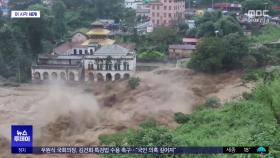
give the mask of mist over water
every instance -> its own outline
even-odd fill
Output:
[[[23,91],[11,91],[9,95],[15,97],[9,97],[9,99],[1,105],[1,111],[4,115],[0,116],[3,123],[0,124],[0,128],[6,131],[0,134],[8,138],[10,137],[10,126],[13,124],[29,124],[33,125],[34,131],[34,135],[35,139],[41,137],[41,134],[47,134],[49,129],[46,126],[50,123],[54,124],[61,119],[64,118],[64,119],[69,118],[69,124],[67,125],[69,129],[68,134],[71,127],[71,133],[73,133],[81,131],[83,126],[90,128],[92,128],[98,121],[99,108],[96,100],[93,94],[85,93],[80,88],[72,87],[66,85],[62,83],[49,83],[48,85],[44,85],[42,91],[40,90],[36,91],[23,88],[19,88]],[[59,130],[61,128],[55,127]],[[4,108],[8,105],[7,109]]]

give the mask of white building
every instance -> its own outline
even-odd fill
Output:
[[[135,73],[136,67],[136,56],[135,52],[125,48],[118,45],[108,45],[102,47],[96,51],[93,55],[89,55],[85,56],[84,61],[85,82],[86,81],[91,81],[89,80],[98,81],[105,81],[103,80],[111,81],[123,79],[127,79]]]
[[[110,21],[106,20],[104,21],[100,21],[92,23],[92,29],[87,33],[77,32],[72,36],[71,40],[59,45],[58,47],[54,48],[52,55],[46,56],[40,56],[36,62],[32,67],[32,79],[35,80],[58,80],[58,79],[74,81],[111,81],[115,80],[126,79],[133,75],[136,69],[136,55],[133,48],[128,49],[123,47],[119,45],[115,45],[115,40],[109,37],[113,38],[110,30],[106,28],[108,21],[110,24]]]
[[[62,56],[50,55],[48,56],[39,56],[38,59],[34,65],[33,63],[32,70],[32,79],[33,81],[46,80],[61,80],[76,81],[80,81],[82,76],[83,61],[83,57],[81,56]]]
[[[143,5],[143,0],[125,0],[125,6],[126,8],[137,9],[139,5],[140,6]]]
[[[79,81],[112,81],[116,80],[127,79],[135,73],[136,67],[136,56],[135,52],[121,46],[117,45],[108,45],[106,46],[98,47],[96,51],[91,54],[84,54],[56,55],[40,56],[36,62],[32,67],[32,80],[36,81],[51,80],[56,80]]]

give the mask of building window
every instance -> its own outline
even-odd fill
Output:
[[[74,55],[78,54],[77,53],[77,50],[75,48],[74,50]]]
[[[123,66],[124,64],[124,71],[128,71],[129,69],[129,63],[128,62],[124,62]]]
[[[171,17],[171,13],[169,13],[169,17]]]
[[[166,17],[166,13],[164,13],[164,17]]]
[[[98,63],[97,66],[97,70],[103,70],[103,63]]]
[[[114,70],[119,71],[120,71],[120,67],[121,65],[120,61],[116,61],[118,62],[114,64]]]
[[[152,16],[155,16],[155,14],[156,13],[152,12]]]
[[[85,53],[87,56],[88,54],[88,50],[86,48]]]
[[[157,17],[159,17],[159,13],[157,13]]]
[[[90,49],[90,55],[93,55],[93,49]]]
[[[110,56],[109,55],[106,59],[106,70],[107,70],[111,71],[112,69],[112,57]]]
[[[157,10],[159,10],[159,4],[157,7]]]
[[[167,10],[167,6],[164,6],[164,10]]]
[[[80,51],[79,49],[79,53],[81,56],[83,51],[81,49]]]
[[[106,69],[107,71],[111,71],[112,69],[112,63],[106,63]]]
[[[91,61],[88,65],[88,70],[93,70],[94,68],[94,66],[92,62]]]

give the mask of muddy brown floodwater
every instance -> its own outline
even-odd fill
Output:
[[[9,87],[0,87],[0,157],[37,157],[35,156],[16,156],[10,155],[10,128],[12,124],[32,124],[34,129],[34,145],[41,146],[64,146],[66,145],[91,146],[99,144],[98,137],[101,134],[109,134],[129,128],[136,128],[142,122],[150,119],[154,119],[162,125],[172,128],[177,126],[173,118],[175,112],[191,113],[195,109],[195,105],[203,102],[208,96],[216,96],[225,101],[229,100],[235,96],[239,96],[246,91],[250,91],[250,87],[244,86],[240,80],[241,72],[231,72],[226,74],[212,75],[197,73],[187,69],[179,69],[167,67],[162,67],[150,72],[140,72],[136,75],[141,78],[141,85],[135,90],[130,90],[127,85],[127,81],[73,85],[62,83],[53,83],[37,85],[33,84],[23,85],[17,88]],[[52,157],[74,157],[76,156],[58,155],[52,155]],[[39,157],[51,157],[46,155]]]

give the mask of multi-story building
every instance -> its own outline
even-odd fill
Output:
[[[104,81],[104,80],[108,81],[124,79],[127,79],[135,73],[136,67],[136,55],[134,51],[130,50],[119,45],[108,45],[102,47],[96,51],[93,55],[89,55],[85,56],[84,61],[84,72],[85,81]]]
[[[143,5],[144,1],[143,3],[144,0],[125,0],[124,4],[125,2],[125,7],[128,8],[134,9],[138,8],[139,5]]]
[[[0,0],[0,13],[1,11],[3,16],[8,16],[10,11],[10,10],[8,6],[9,0]]]
[[[33,81],[39,81],[50,80],[54,81],[56,80],[79,81],[112,81],[116,80],[127,79],[135,73],[136,67],[136,55],[134,51],[123,47],[119,45],[108,45],[104,46],[98,47],[96,51],[92,54],[86,54],[56,55],[52,54],[52,55],[39,56],[38,60],[33,64],[32,69],[32,77]]]
[[[39,56],[37,61],[33,65],[31,70],[32,70],[32,81],[49,80],[61,80],[76,81],[80,81],[82,77],[83,63],[83,57],[81,56],[64,56],[50,55],[47,55],[43,56]]]
[[[59,45],[58,47],[54,48],[52,54],[45,56],[39,56],[38,60],[32,65],[32,80],[59,80],[82,81],[101,81],[108,80],[106,81],[115,80],[126,79],[133,75],[136,69],[136,55],[133,48],[129,48],[129,49],[119,45],[114,45],[115,41],[111,39],[114,35],[112,34],[110,29],[113,22],[110,20],[100,20],[92,23],[92,28],[87,33],[77,32],[72,36],[71,40]]]
[[[185,0],[156,0],[151,2],[150,3],[150,23],[154,26],[152,27],[163,26],[168,26],[177,24],[179,22],[183,22],[183,21],[185,18]]]
[[[9,0],[0,0],[0,7],[7,7],[9,2]]]

